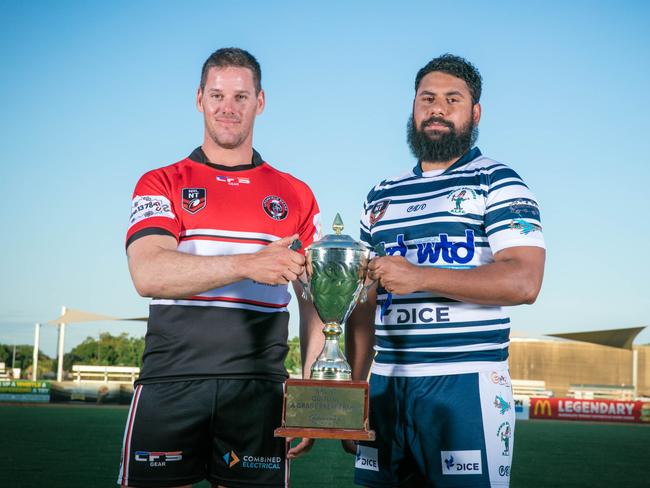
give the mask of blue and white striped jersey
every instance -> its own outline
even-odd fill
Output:
[[[497,251],[516,246],[545,246],[541,230],[539,208],[533,194],[518,175],[507,166],[483,156],[478,148],[474,148],[445,171],[422,172],[419,165],[404,175],[382,181],[371,190],[365,202],[361,220],[361,242],[372,248],[383,242],[387,255],[401,255],[414,265],[460,269],[472,268],[490,263]],[[507,365],[510,325],[502,308],[461,302],[426,292],[390,296],[379,286],[375,319],[376,356],[372,368],[373,373],[388,376],[425,376],[474,372]]]

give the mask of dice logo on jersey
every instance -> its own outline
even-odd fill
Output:
[[[461,205],[466,201],[472,199],[472,200],[477,198],[476,192],[472,189],[467,187],[463,187],[459,189],[453,190],[448,194],[447,198],[452,201],[454,205],[450,212],[454,214],[463,214],[467,212]]]
[[[370,213],[369,220],[371,226],[376,224],[380,220],[383,218],[389,205],[391,200],[386,200],[375,203],[373,206]]]
[[[503,447],[502,456],[510,456],[510,439],[512,435],[512,432],[510,424],[508,421],[501,423],[497,431],[497,436],[501,441]]]
[[[499,411],[501,415],[503,415],[508,411],[511,409],[511,404],[504,399],[501,395],[497,395],[495,398],[494,403],[495,408]]]
[[[191,214],[194,214],[206,207],[206,192],[205,188],[182,188],[182,208]]]
[[[464,450],[462,451],[441,451],[442,471],[442,475],[471,475],[482,474],[481,450]]]
[[[358,445],[355,463],[355,468],[358,469],[370,470],[375,471],[379,471],[378,462],[378,449],[361,445]]]
[[[283,220],[287,217],[288,211],[288,207],[285,201],[278,196],[272,195],[266,197],[263,201],[263,208],[266,214],[273,219],[279,221]]]

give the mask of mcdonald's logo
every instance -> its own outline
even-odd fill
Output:
[[[536,401],[533,413],[534,416],[543,416],[545,415],[551,418],[552,414],[551,404],[549,400],[543,399],[545,400],[538,400]]]

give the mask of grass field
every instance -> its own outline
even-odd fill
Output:
[[[91,488],[114,487],[118,468],[120,445],[127,411],[125,407],[66,406],[62,405],[28,406],[0,405],[0,488]],[[562,487],[650,487],[650,426],[556,421],[518,421],[515,433],[515,449],[511,488]],[[312,451],[292,463],[292,488],[342,488],[354,486],[352,480],[354,458],[341,450],[337,441],[318,441]],[[210,484],[202,483],[195,487],[208,488]]]

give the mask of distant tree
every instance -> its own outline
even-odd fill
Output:
[[[301,362],[300,343],[298,337],[294,337],[288,341],[289,350],[286,358],[284,363],[285,367],[289,373],[295,374],[299,374],[302,370]]]
[[[64,369],[69,370],[73,364],[97,365],[120,366],[141,366],[142,356],[144,349],[144,337],[129,337],[127,333],[123,333],[117,336],[114,336],[107,332],[100,334],[99,339],[90,336],[64,356]]]
[[[7,369],[13,367],[21,369],[21,377],[26,378],[31,376],[33,361],[33,354],[34,346],[22,344],[15,346],[15,363],[13,363],[13,355],[14,345],[0,344],[0,362],[4,362]],[[53,360],[48,356],[39,350],[39,376],[42,377],[45,373],[53,371]]]

